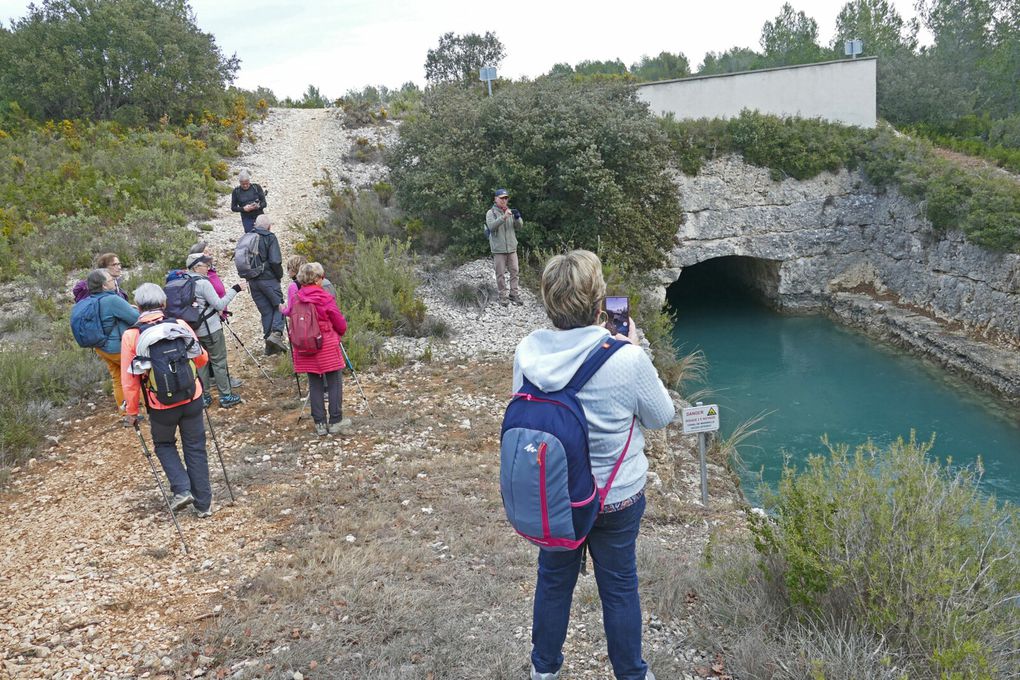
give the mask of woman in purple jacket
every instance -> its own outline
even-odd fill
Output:
[[[301,266],[297,276],[298,289],[295,295],[297,301],[314,305],[322,340],[320,350],[305,353],[292,347],[292,353],[295,372],[308,374],[310,405],[316,434],[321,435],[343,433],[351,427],[351,420],[342,417],[342,371],[345,365],[340,345],[341,339],[347,329],[347,323],[331,294],[322,288],[322,284],[325,279],[323,267],[315,261]],[[329,406],[328,423],[323,394],[328,388]],[[296,310],[293,304],[286,311],[286,316],[292,316]]]

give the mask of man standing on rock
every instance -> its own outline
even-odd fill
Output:
[[[265,353],[269,355],[288,351],[283,337],[284,323],[280,309],[284,302],[281,284],[283,274],[282,255],[277,236],[271,232],[272,222],[268,215],[263,214],[256,217],[253,232],[259,235],[258,255],[259,261],[262,265],[261,272],[248,281],[251,295],[260,313],[265,341]]]
[[[517,305],[523,304],[519,294],[519,267],[517,253],[517,241],[515,229],[523,226],[523,221],[519,209],[508,207],[509,195],[508,190],[500,188],[495,191],[493,205],[486,214],[486,230],[493,259],[500,304],[507,307],[510,301]],[[507,286],[504,276],[509,270],[509,297],[507,293]]]

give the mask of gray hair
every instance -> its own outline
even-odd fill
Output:
[[[247,169],[242,169],[238,174],[238,181],[246,181],[244,180],[250,181],[251,177],[251,172]]]
[[[102,268],[91,270],[86,278],[87,286],[90,294],[96,294],[103,291],[106,281],[111,277],[107,270]]]
[[[144,283],[134,290],[134,300],[140,311],[149,311],[163,308],[166,304],[167,300],[165,293],[161,287],[154,283]]]
[[[204,241],[199,241],[190,248],[188,254],[204,253],[207,247],[207,243]]]
[[[269,229],[272,225],[272,221],[267,214],[262,214],[257,216],[254,224],[255,228]]]

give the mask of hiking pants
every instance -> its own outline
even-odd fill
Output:
[[[507,286],[504,277],[509,270],[509,280],[510,296],[516,298],[519,294],[519,269],[517,252],[511,253],[494,253],[492,254],[499,297],[504,300],[507,296]]]
[[[647,500],[643,494],[639,501],[619,511],[599,515],[588,537],[588,545],[603,611],[603,620],[610,660],[617,680],[644,680],[648,669],[641,653],[642,620],[639,601],[636,559],[636,541]],[[537,671],[543,673],[556,673],[563,664],[562,648],[567,632],[572,595],[580,569],[582,552],[581,548],[573,551],[553,552],[540,550],[534,605],[531,661]]]
[[[104,362],[111,376],[112,382],[113,395],[118,409],[122,408],[125,400],[124,394],[121,382],[120,353],[114,354],[108,353],[95,347],[95,352]]]
[[[193,496],[196,509],[205,510],[211,506],[212,496],[209,477],[205,430],[203,419],[204,404],[201,398],[197,398],[187,404],[167,409],[148,409],[150,428],[156,454],[169,480],[172,493],[178,494],[190,491]],[[183,465],[177,449],[176,434],[179,428],[184,460]]]
[[[325,381],[325,389],[328,389],[329,415],[328,424],[339,423],[342,419],[342,371],[338,370],[321,375],[311,373],[307,373],[309,388],[309,400],[312,416],[315,423],[327,422],[324,401],[324,379]]]
[[[249,284],[249,290],[252,298],[260,312],[263,330],[265,339],[271,332],[276,331],[283,333],[284,329],[283,318],[278,306],[284,302],[280,281],[273,279],[250,279]]]
[[[240,217],[241,215],[242,226],[245,233],[251,232],[254,228],[255,223],[257,215],[250,213],[241,212]]]
[[[223,329],[219,328],[208,335],[199,336],[200,345],[207,350],[209,357],[208,362],[197,370],[205,390],[209,390],[211,386],[210,377],[215,383],[221,397],[230,395],[231,391],[227,361],[227,350],[225,337]],[[210,376],[210,369],[212,369],[212,375]]]

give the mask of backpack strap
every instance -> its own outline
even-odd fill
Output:
[[[636,416],[633,416],[626,443],[608,478],[605,486],[598,490],[600,498],[600,512],[604,505],[607,497],[617,474],[621,467],[630,445],[632,438],[634,426],[636,422]]]
[[[630,343],[609,337],[593,349],[575,373],[564,389],[569,389],[575,392],[580,390],[594,375],[601,367],[617,350]]]

